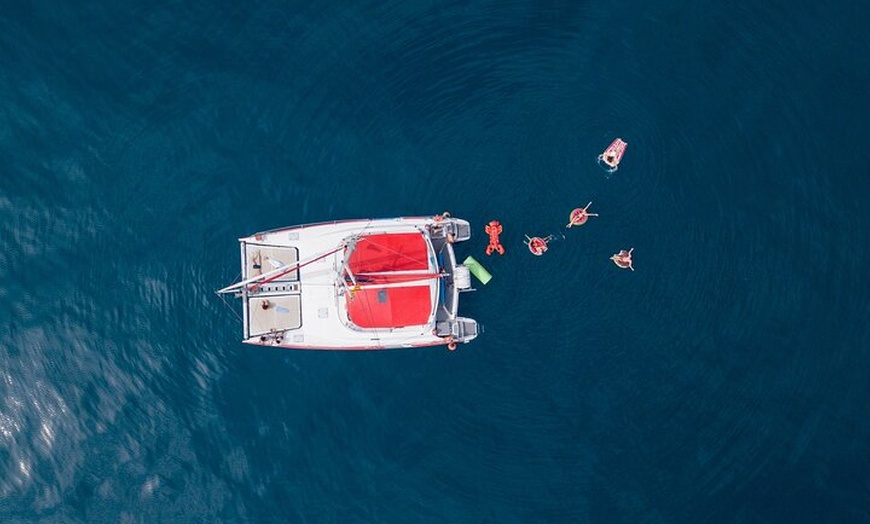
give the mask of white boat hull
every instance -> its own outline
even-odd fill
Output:
[[[477,336],[477,322],[457,316],[459,286],[451,278],[457,267],[452,242],[466,240],[471,236],[467,221],[436,216],[340,221],[291,227],[259,233],[239,239],[242,265],[242,282],[220,291],[237,293],[243,304],[244,343],[300,349],[341,350],[369,350],[434,346],[468,342]],[[348,264],[384,264],[383,259],[396,264],[383,271],[353,275]],[[405,238],[416,250],[412,256],[405,254]],[[367,249],[356,248],[356,242],[368,242]],[[412,259],[419,267],[402,269]],[[359,261],[360,253],[367,253],[368,260]]]

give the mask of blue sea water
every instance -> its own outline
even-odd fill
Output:
[[[870,224],[866,134],[870,6],[861,2],[609,2],[451,1],[309,2],[164,0],[123,2],[6,2],[0,12],[0,322],[0,521],[8,523],[182,522],[271,523],[870,523],[870,281],[865,272]],[[273,227],[331,219],[412,215],[446,211],[473,221],[475,237],[457,250],[482,260],[495,279],[463,298],[462,312],[481,321],[485,333],[454,353],[439,349],[355,353],[299,352],[243,346],[236,313],[212,293],[238,277],[238,237]],[[618,135],[630,144],[619,171],[607,177],[594,159]],[[494,218],[504,223],[505,256],[486,258],[484,224]],[[522,235],[558,235],[545,257],[531,257]],[[598,216],[579,228],[564,229],[570,211],[590,202]],[[635,272],[619,270],[608,257],[633,246]]]

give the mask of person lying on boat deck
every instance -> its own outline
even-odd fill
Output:
[[[262,259],[261,252],[258,250],[252,258],[252,266],[254,270],[256,275],[262,274]]]

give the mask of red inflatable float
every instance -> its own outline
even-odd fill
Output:
[[[527,240],[526,243],[531,253],[536,256],[540,256],[544,254],[548,249],[547,245],[549,241],[553,239],[552,234],[544,238],[540,237],[529,237],[526,235]]]
[[[491,220],[485,227],[485,231],[489,236],[489,244],[486,249],[486,255],[491,255],[493,251],[497,251],[501,255],[503,255],[505,251],[504,247],[500,244],[499,237],[503,230],[503,226],[496,220]]]
[[[598,160],[606,165],[609,172],[613,172],[617,170],[620,162],[624,154],[628,144],[620,138],[616,138],[603,153],[598,156]]]
[[[588,213],[586,209],[591,206],[592,202],[589,202],[586,207],[582,208],[577,208],[573,210],[570,214],[569,219],[569,223],[565,226],[568,228],[585,224],[589,217],[597,217],[599,214],[592,213]]]
[[[634,248],[630,248],[628,251],[622,250],[617,254],[612,255],[610,258],[617,266],[623,269],[629,269],[634,272],[631,256]]]

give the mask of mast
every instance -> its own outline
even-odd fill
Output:
[[[252,277],[218,290],[217,293],[221,294],[230,293],[242,288],[250,284],[271,282],[287,274],[297,270],[305,266],[334,254],[348,246],[351,242],[355,242],[355,239],[340,243],[339,247],[292,266],[282,266],[262,274]]]

